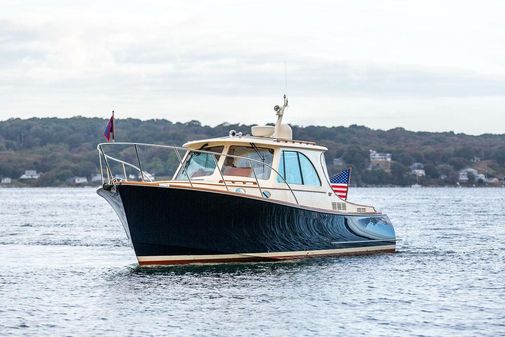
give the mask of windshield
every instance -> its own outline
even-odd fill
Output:
[[[209,176],[213,174],[217,163],[219,159],[219,155],[213,155],[208,153],[192,152],[188,156],[184,163],[184,165],[179,171],[175,179],[176,180],[188,180],[188,175],[191,179],[200,177]],[[202,151],[206,151],[213,152],[220,154],[222,153],[224,146],[216,146],[214,147],[206,147],[202,148]]]
[[[237,156],[254,159],[250,161],[246,159],[242,158],[226,157],[222,169],[223,175],[231,176],[254,177],[255,174],[257,178],[266,180],[270,178],[272,161],[273,159],[273,149],[259,148],[252,143],[250,147],[242,146],[231,146],[228,152],[229,155]]]

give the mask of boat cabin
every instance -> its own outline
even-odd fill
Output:
[[[251,135],[243,135],[232,130],[227,137],[207,139],[189,142],[183,145],[188,149],[172,181],[188,181],[193,185],[208,189],[215,189],[269,199],[276,201],[296,203],[302,206],[345,212],[366,213],[377,213],[373,207],[353,204],[339,198],[330,187],[324,152],[328,149],[312,142],[293,140],[291,128],[282,123],[282,116],[287,104],[286,99],[284,106],[274,108],[279,117],[275,126],[254,126],[251,131]]]
[[[190,180],[194,183],[206,183],[210,186],[225,183],[233,188],[230,191],[254,195],[258,195],[260,185],[263,196],[269,198],[273,195],[277,199],[293,202],[297,199],[300,204],[311,205],[315,207],[320,204],[320,197],[313,198],[314,194],[329,195],[335,195],[328,183],[328,174],[326,170],[324,155],[325,147],[315,145],[314,143],[249,136],[235,136],[189,142],[183,145],[188,149],[207,152],[196,152],[188,151],[183,162],[185,166],[180,166],[174,178],[175,181]],[[291,192],[296,192],[294,197]]]

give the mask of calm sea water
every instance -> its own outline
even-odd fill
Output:
[[[505,189],[352,189],[349,199],[376,205],[392,219],[400,239],[398,253],[384,255],[317,259],[294,262],[152,268],[139,268],[118,220],[108,205],[90,189],[0,189],[0,335],[38,336],[97,335],[256,336],[496,336],[505,334]]]

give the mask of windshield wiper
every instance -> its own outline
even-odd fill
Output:
[[[261,159],[264,164],[265,161],[265,157],[261,153],[257,147],[254,143],[250,143],[250,144],[257,154],[260,159]]]

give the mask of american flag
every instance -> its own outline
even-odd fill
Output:
[[[335,175],[330,178],[330,184],[333,190],[341,199],[346,200],[347,198],[351,175],[351,168],[347,168],[349,169],[344,170],[340,173]]]

